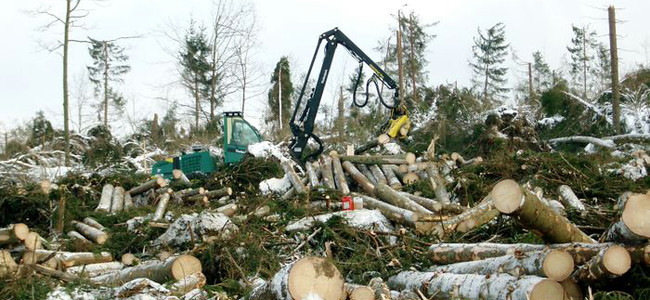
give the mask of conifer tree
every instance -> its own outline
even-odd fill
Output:
[[[506,43],[505,34],[505,25],[502,23],[498,23],[485,31],[485,35],[478,27],[478,36],[474,38],[474,46],[472,47],[474,60],[469,63],[472,68],[474,75],[473,81],[475,88],[480,88],[480,95],[484,106],[493,107],[496,101],[501,100],[509,89],[504,86],[507,82],[506,76],[507,68],[503,64],[508,53],[509,44]]]
[[[548,65],[540,51],[537,51],[533,53],[532,75],[535,94],[540,95],[544,92],[551,88],[553,83],[553,75],[549,65]]]
[[[270,82],[272,83],[272,86],[268,93],[268,106],[269,110],[266,119],[267,125],[270,125],[272,133],[278,137],[285,137],[289,131],[289,121],[292,111],[292,102],[294,89],[291,79],[291,74],[289,62],[287,57],[283,56],[277,64],[271,76]],[[280,130],[280,121],[282,124],[282,130]],[[280,105],[281,101],[281,114],[279,109]],[[281,93],[281,100],[279,97]]]
[[[209,44],[203,27],[196,28],[196,24],[192,21],[185,36],[185,40],[179,53],[179,63],[181,67],[180,73],[183,85],[191,95],[194,101],[194,113],[195,121],[194,125],[195,129],[199,129],[199,119],[201,112],[201,102],[208,99],[211,81],[210,74],[210,61],[211,49]]]

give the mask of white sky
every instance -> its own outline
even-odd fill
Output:
[[[260,28],[259,37],[260,45],[256,51],[255,59],[263,71],[261,95],[248,102],[246,109],[247,118],[258,126],[261,121],[270,71],[282,55],[290,56],[294,78],[306,71],[319,34],[334,27],[339,27],[360,47],[378,62],[382,55],[372,49],[390,34],[388,27],[394,24],[392,16],[401,8],[405,11],[414,10],[425,23],[440,22],[430,30],[437,36],[429,46],[429,85],[457,82],[467,86],[471,75],[467,62],[471,55],[472,40],[479,26],[484,29],[502,21],[506,26],[506,37],[521,59],[529,60],[533,51],[540,49],[553,69],[561,68],[567,56],[566,46],[571,40],[571,24],[581,25],[588,24],[598,32],[602,41],[607,42],[607,6],[613,3],[617,8],[620,57],[623,72],[640,63],[647,64],[650,47],[647,13],[650,9],[650,1],[634,0],[609,1],[543,0],[418,0],[406,1],[376,0],[372,1],[334,0],[253,0]],[[83,21],[85,29],[73,29],[72,38],[84,39],[88,36],[98,39],[110,39],[122,36],[141,35],[145,38],[121,41],[120,45],[126,46],[132,68],[121,89],[128,100],[127,115],[137,118],[151,118],[154,113],[164,114],[168,104],[160,98],[172,98],[184,103],[190,97],[177,87],[168,87],[176,78],[174,59],[169,53],[178,51],[164,34],[173,24],[183,29],[191,17],[209,23],[212,2],[205,0],[105,0],[99,5],[87,0],[81,3],[92,11]],[[40,44],[54,42],[60,37],[60,30],[39,31],[40,27],[50,21],[47,17],[31,15],[29,11],[42,6],[55,4],[54,11],[63,12],[62,0],[31,0],[27,1],[5,1],[0,12],[0,25],[3,42],[0,52],[0,132],[32,118],[37,110],[43,110],[58,128],[62,122],[61,55],[43,50]],[[86,65],[90,64],[86,44],[71,45],[70,82],[72,89],[76,78],[83,78]],[[332,71],[328,89],[333,92],[357,65],[344,51],[338,51],[336,60],[339,66]],[[510,84],[526,76],[524,67],[511,63]],[[238,109],[240,104],[234,99],[226,102],[226,109]],[[323,103],[328,106],[334,97],[331,93],[324,96]],[[76,121],[74,97],[71,104],[72,116]],[[303,83],[294,81],[296,88]]]

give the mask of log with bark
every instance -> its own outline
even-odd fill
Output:
[[[565,291],[565,300],[581,300],[585,299],[583,295],[582,291],[580,287],[573,279],[569,278],[568,278],[558,283],[560,283],[561,284]]]
[[[289,160],[284,160],[281,164],[284,171],[291,183],[293,187],[296,191],[298,194],[307,193],[308,191],[307,187],[302,183],[302,181],[299,176],[295,172],[291,163]]]
[[[558,188],[558,194],[560,195],[560,199],[563,204],[567,206],[580,212],[586,211],[584,204],[580,201],[571,188],[567,185],[560,185]]]
[[[361,187],[367,194],[373,195],[374,193],[375,187],[366,176],[363,175],[352,163],[348,161],[344,161],[342,164],[343,169],[352,177],[359,187]]]
[[[534,300],[562,300],[564,296],[564,290],[560,284],[550,279],[532,276],[515,277],[507,274],[499,273],[487,275],[441,273],[409,271],[403,271],[389,279],[388,284],[391,289],[402,290],[420,290],[428,297],[436,299],[496,300],[511,299]]]
[[[461,274],[480,274],[485,275],[501,273],[506,273],[517,277],[525,275],[533,275],[548,278],[558,282],[566,279],[571,275],[574,270],[574,261],[570,254],[561,250],[548,249],[544,250],[507,255],[475,261],[462,262],[441,266],[432,267],[427,271]]]
[[[367,166],[370,170],[377,182],[377,183],[388,184],[388,181],[380,166],[378,165],[368,165],[362,164],[363,166]]]
[[[139,186],[135,187],[128,191],[128,193],[132,196],[134,196],[139,195],[152,189],[155,189],[167,186],[167,182],[166,181],[163,177],[159,176],[157,176],[157,177],[148,181],[144,183]]]
[[[374,155],[370,156],[364,155],[344,155],[339,157],[341,161],[349,161],[353,163],[367,164],[369,165],[378,164],[376,165],[393,164],[399,165],[402,164],[406,164],[410,165],[415,164],[416,160],[415,154],[411,153],[403,153],[405,154],[391,155]]]
[[[205,191],[203,195],[207,197],[209,198],[207,199],[213,199],[222,197],[227,196],[231,196],[233,192],[232,188],[228,187],[225,187],[217,190]]]
[[[370,169],[368,165],[362,164],[356,164],[355,166],[360,170],[362,174],[368,178],[373,185],[377,184],[379,182],[378,181]]]
[[[97,211],[110,212],[112,196],[114,187],[110,184],[107,184],[103,186],[103,187],[101,195],[98,206],[95,210]]]
[[[84,237],[83,235],[76,231],[72,230],[68,232],[67,231],[67,236],[72,240],[85,244],[92,244],[92,242]]]
[[[344,281],[336,266],[331,263],[327,258],[308,256],[286,265],[274,275],[272,279],[265,283],[256,285],[247,299],[252,300],[289,300],[310,299],[333,300],[345,299]]]
[[[501,212],[512,216],[526,227],[536,230],[542,234],[544,238],[551,242],[563,243],[564,242],[576,242],[595,243],[595,241],[579,229],[574,224],[541,201],[537,196],[523,188],[513,180],[501,180],[492,190],[490,195],[497,209]]]
[[[640,244],[646,242],[650,236],[650,195],[646,194],[630,194],[620,201],[619,205],[622,209],[621,217],[609,227],[607,231],[602,236],[601,240],[629,244]]]
[[[613,245],[602,250],[588,262],[575,271],[572,277],[575,281],[582,282],[596,281],[605,278],[613,278],[625,274],[631,267],[631,259],[630,255],[626,249],[619,245]]]
[[[305,170],[307,174],[311,188],[313,188],[319,185],[319,179],[316,171],[312,162],[306,162],[305,165]]]
[[[402,181],[405,185],[409,185],[413,184],[419,180],[420,180],[420,176],[417,173],[413,172],[408,172],[402,176]]]
[[[191,182],[187,177],[182,170],[178,169],[174,169],[172,172],[172,175],[174,179],[186,185],[191,185]]]
[[[488,198],[480,203],[480,204],[466,210],[462,213],[448,219],[437,222],[433,225],[431,234],[436,234],[440,239],[451,233],[456,232],[464,233],[489,222],[497,217],[500,213],[495,207],[491,199]]]
[[[99,276],[104,274],[116,272],[124,268],[124,264],[120,262],[107,262],[103,263],[98,263],[83,265],[67,268],[65,271],[70,274],[76,275],[82,277],[87,277],[87,278]]]
[[[124,196],[124,207],[123,207],[125,211],[127,211],[131,209],[135,206],[133,201],[132,198],[129,193],[125,193]]]
[[[108,235],[104,232],[100,230],[83,223],[76,221],[72,221],[71,224],[73,225],[77,232],[81,233],[83,236],[97,244],[104,244],[108,238]]]
[[[180,280],[190,275],[202,272],[201,262],[195,257],[188,255],[181,255],[168,258],[163,261],[156,260],[144,262],[136,266],[125,268],[117,272],[94,277],[90,279],[94,284],[111,285],[120,285],[137,278],[146,278],[159,283],[163,283],[170,280]]]
[[[341,164],[340,157],[336,151],[330,151],[330,155],[332,162],[332,168],[334,176],[334,180],[336,184],[337,188],[342,194],[346,195],[350,193],[350,190]]]
[[[7,277],[11,276],[17,270],[18,266],[11,255],[10,251],[4,250],[0,250],[0,278]]]
[[[26,264],[34,264],[47,261],[51,259],[55,261],[54,266],[59,266],[62,268],[67,268],[82,265],[109,262],[113,260],[112,255],[107,252],[94,253],[92,252],[62,252],[58,251],[37,249],[37,250],[25,252],[23,256],[23,262]]]
[[[102,231],[106,228],[104,226],[94,219],[90,217],[87,217],[83,219],[83,221],[84,223],[99,230],[103,230]]]
[[[394,170],[394,169],[398,167],[394,165],[382,165],[381,168],[387,180],[387,184],[392,188],[396,190],[400,190],[402,189],[402,185],[398,178],[397,177]]]
[[[375,300],[375,294],[372,288],[366,286],[354,284],[346,283],[345,282],[344,286],[348,300]]]
[[[170,199],[170,195],[168,193],[164,193],[160,198],[158,202],[157,207],[155,211],[153,216],[152,221],[158,221],[162,219],[163,219],[168,203]]]
[[[435,194],[437,201],[444,203],[450,203],[451,201],[450,197],[446,189],[445,185],[445,181],[440,174],[438,166],[434,163],[430,162],[426,169],[427,178]]]
[[[197,195],[202,195],[205,193],[205,189],[202,187],[198,187],[200,188],[191,189],[193,188],[184,189],[174,193],[180,198],[183,199]]]
[[[125,192],[123,188],[120,186],[118,186],[113,189],[113,191],[111,199],[111,207],[110,212],[114,214],[114,213],[122,211],[124,207],[124,196]]]
[[[325,155],[322,155],[320,159],[321,168],[323,180],[324,185],[328,188],[331,189],[336,189],[334,176],[333,175],[332,164],[332,160],[329,156]]]
[[[422,222],[419,220],[423,218],[423,214],[415,212],[392,205],[368,196],[356,193],[352,193],[353,197],[359,197],[363,202],[365,208],[379,210],[384,216],[394,222],[413,228],[415,228],[418,233],[427,233],[431,231],[432,223],[430,222]]]
[[[382,200],[390,204],[409,210],[425,214],[433,214],[433,212],[405,196],[394,190],[387,185],[383,184],[379,184],[375,186],[373,194]]]
[[[426,208],[435,213],[448,214],[459,214],[467,210],[467,208],[455,203],[445,203],[439,202],[435,200],[424,197],[414,195],[409,193],[403,192],[399,192],[400,194],[405,196]]]
[[[15,223],[17,224],[12,224],[5,228],[0,228],[0,245],[12,244],[17,243],[23,241],[28,237],[30,232],[28,226],[22,223]]]
[[[553,144],[562,143],[579,143],[588,144],[590,143],[596,146],[608,149],[613,149],[616,145],[614,141],[610,140],[587,136],[573,136],[569,137],[565,137],[550,139],[549,143]]]
[[[382,145],[389,142],[391,137],[386,134],[381,134],[381,135],[374,139],[364,144],[359,146],[354,149],[354,154],[361,154],[379,145]]]

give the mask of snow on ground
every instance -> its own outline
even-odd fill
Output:
[[[544,118],[538,121],[537,122],[538,125],[546,126],[550,128],[552,128],[556,125],[561,122],[565,119],[563,116],[557,115],[553,115],[555,116]]]
[[[282,148],[283,143],[278,143],[280,144],[275,145],[268,141],[263,141],[263,142],[252,144],[248,146],[248,152],[255,157],[262,158],[274,157],[281,161],[285,161],[290,159],[288,154],[283,151]]]
[[[615,173],[622,174],[622,176],[631,180],[636,181],[642,178],[647,176],[647,170],[643,159],[639,158],[636,158],[631,160],[627,163],[623,165],[620,169],[614,171]]]
[[[238,227],[226,216],[220,213],[207,211],[203,211],[199,214],[195,213],[191,214],[183,214],[173,222],[164,234],[154,241],[154,245],[179,246],[191,242],[207,242],[215,239],[226,238],[238,231]]]
[[[388,219],[378,210],[373,210],[359,209],[361,210],[341,211],[320,215],[307,217],[295,222],[290,223],[285,229],[288,231],[292,231],[305,230],[312,227],[315,222],[325,222],[335,216],[341,216],[347,221],[348,225],[354,228],[366,230],[372,230],[386,232],[390,232],[394,230]]]
[[[259,183],[259,188],[262,194],[268,194],[273,193],[280,194],[285,192],[291,188],[291,183],[287,174],[282,178],[273,178],[267,179]]]
[[[396,143],[390,142],[392,143],[387,143],[383,145],[382,146],[386,154],[395,155],[404,153],[404,152],[400,146]]]

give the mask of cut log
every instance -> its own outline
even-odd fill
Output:
[[[361,154],[379,145],[386,144],[389,140],[390,142],[390,138],[387,134],[382,134],[376,138],[364,144],[359,146],[354,149],[354,154]]]
[[[99,230],[103,230],[102,231],[106,228],[104,226],[94,219],[90,217],[87,217],[83,219],[83,221],[84,223]]]
[[[481,204],[467,210],[460,214],[443,221],[434,223],[431,234],[434,234],[441,238],[451,233],[456,232],[464,233],[485,224],[494,219],[501,213],[495,208],[491,199],[487,199],[486,201],[482,201]]]
[[[359,197],[363,202],[365,208],[378,210],[387,218],[394,222],[410,227],[421,233],[430,232],[431,223],[423,223],[418,220],[422,218],[421,214],[392,205],[368,196],[356,193],[352,193],[353,197]]]
[[[564,251],[547,249],[546,250],[514,254],[491,258],[475,261],[463,262],[442,266],[432,267],[428,271],[461,274],[480,274],[485,275],[501,273],[506,273],[517,277],[525,275],[534,275],[548,278],[555,281],[561,281],[568,278],[574,270],[574,262],[570,254]]]
[[[166,251],[162,250],[158,255],[158,260],[163,261],[167,260],[169,257],[173,256],[173,253],[169,252],[170,251]]]
[[[8,277],[12,275],[17,270],[18,266],[14,260],[13,259],[10,252],[6,250],[0,250],[0,278]]]
[[[40,264],[49,268],[54,269],[61,269],[62,267],[58,261],[55,257],[55,254],[51,251],[39,249],[32,251],[25,251],[22,256],[20,263],[23,265],[29,265]]]
[[[323,180],[323,182],[326,187],[330,189],[336,189],[335,182],[333,174],[332,165],[332,159],[328,156],[326,155],[322,155],[320,161]]]
[[[439,202],[432,199],[414,195],[409,193],[403,192],[399,192],[400,194],[405,196],[426,208],[435,213],[450,214],[459,214],[467,210],[466,208],[458,204],[446,203]]]
[[[133,208],[134,207],[134,203],[132,199],[132,198],[129,193],[125,193],[124,196],[124,210],[129,210]]]
[[[195,289],[201,289],[206,284],[207,280],[204,274],[199,272],[188,276],[172,284],[168,285],[168,289],[173,293],[177,295],[184,295]],[[182,298],[189,300],[199,300],[194,298]],[[217,299],[221,299],[218,296]]]
[[[225,187],[217,190],[206,191],[203,195],[207,197],[210,199],[218,198],[226,196],[231,196],[233,192],[231,187]]]
[[[174,169],[172,172],[173,177],[174,179],[183,183],[186,185],[191,185],[191,182],[183,172],[182,170],[178,169]]]
[[[560,283],[561,284],[565,291],[565,300],[581,300],[585,299],[583,295],[582,291],[580,287],[573,279],[569,278],[568,278],[558,283]]]
[[[583,213],[586,209],[584,205],[578,198],[569,186],[565,185],[560,185],[558,188],[558,194],[560,195],[560,199],[563,204],[576,210]]]
[[[285,173],[290,181],[294,189],[296,189],[296,192],[300,194],[309,192],[308,191],[308,190],[294,170],[289,160],[284,160],[281,164]]]
[[[402,178],[402,182],[407,185],[413,184],[419,180],[420,178],[416,173],[412,172],[407,172]]]
[[[238,206],[236,204],[232,203],[224,206],[222,206],[216,209],[217,213],[221,213],[229,217],[232,217],[237,211],[238,210]]]
[[[524,276],[519,278],[506,274],[477,275],[473,274],[458,274],[408,271],[404,271],[388,279],[388,286],[393,289],[400,290],[419,290],[429,297],[436,299],[500,300],[507,299],[536,300],[564,300],[564,290],[560,284],[552,280],[535,276]]]
[[[107,262],[103,263],[98,263],[71,267],[65,270],[67,274],[68,273],[82,277],[94,277],[105,274],[110,273],[116,272],[124,268],[124,265],[120,262]]]
[[[88,225],[87,224],[75,221],[70,222],[75,227],[76,231],[80,233],[89,240],[90,240],[98,244],[104,244],[108,238],[108,235],[104,232]]]
[[[387,180],[389,186],[394,189],[396,190],[400,190],[402,189],[402,185],[398,178],[397,177],[394,171],[394,165],[382,165],[381,168]]]
[[[110,184],[107,184],[103,186],[103,187],[99,203],[96,209],[94,210],[99,211],[109,212],[111,208],[111,203],[114,186]]]
[[[128,193],[132,196],[140,195],[141,194],[152,189],[155,189],[167,186],[167,182],[166,181],[163,177],[159,176],[157,176],[157,177],[146,182],[139,186],[135,187],[128,191]]]
[[[337,188],[342,194],[346,195],[350,193],[350,191],[342,166],[338,153],[335,151],[330,152],[330,156],[332,160],[332,167],[335,181]]]
[[[377,182],[377,183],[388,184],[388,181],[385,175],[382,171],[380,166],[376,165],[367,165],[363,164],[364,166],[368,166],[368,167],[372,173]]]
[[[113,189],[113,192],[111,202],[111,207],[110,212],[113,213],[119,212],[123,210],[124,206],[124,195],[125,191],[124,190],[121,186],[118,186]]]
[[[86,244],[91,244],[93,243],[78,232],[73,230],[68,232],[67,231],[67,236],[72,240],[73,240]]]
[[[29,235],[29,227],[22,223],[15,223],[17,224],[12,224],[5,228],[0,229],[0,245],[3,245],[17,243],[25,240]]]
[[[375,155],[371,156],[361,155],[344,155],[339,157],[341,161],[349,161],[353,163],[367,164],[370,165],[375,164],[379,165],[390,164],[394,164],[398,165],[403,164],[408,164],[410,165],[416,163],[416,158],[415,154],[411,153],[403,153],[405,154],[391,155]]]
[[[51,268],[36,264],[30,266],[35,271],[41,274],[55,278],[63,281],[68,282],[78,281],[79,277],[75,275],[59,271]]]
[[[158,221],[162,219],[163,219],[166,210],[170,197],[169,193],[164,193],[160,198],[152,219],[154,221]]]
[[[196,195],[185,198],[188,203],[190,203],[195,204],[200,203],[204,205],[208,205],[209,203],[209,198],[206,196],[202,194],[198,194],[200,195]]]
[[[370,287],[356,284],[345,283],[344,286],[347,295],[347,299],[352,300],[375,300],[375,295],[374,291]]]
[[[567,219],[539,200],[535,195],[523,188],[514,181],[509,179],[500,181],[492,190],[490,195],[497,209],[501,212],[512,216],[526,227],[537,230],[542,234],[544,238],[551,242],[577,242],[594,243],[596,242],[579,229]]]
[[[373,185],[377,184],[378,182],[376,178],[370,169],[368,165],[362,164],[356,164],[355,166],[360,170],[362,174],[368,178]],[[383,177],[383,172],[382,175]]]
[[[202,187],[198,187],[200,188],[192,189],[186,189],[179,191],[175,193],[179,197],[183,199],[185,199],[189,197],[201,194],[202,195],[205,193],[205,189]]]
[[[27,236],[23,242],[25,246],[26,249],[31,250],[42,249],[42,238],[38,233],[34,232],[29,232]]]
[[[364,176],[352,163],[348,161],[344,161],[342,164],[343,169],[354,179],[358,186],[362,188],[367,194],[373,195],[375,188],[375,186],[371,183],[369,179]]]
[[[305,164],[305,168],[311,187],[313,188],[319,185],[319,179],[314,168],[313,164],[310,162],[306,162]]]
[[[436,200],[443,203],[451,203],[450,198],[445,186],[445,182],[440,173],[438,168],[436,164],[432,162],[430,162],[426,169],[426,173],[430,184],[436,196]]]
[[[374,194],[382,200],[393,205],[409,210],[416,212],[427,214],[433,214],[433,212],[427,209],[421,205],[412,200],[396,191],[387,185],[383,184],[378,184],[374,189]]]
[[[631,194],[623,204],[623,211],[619,220],[612,224],[609,228],[603,235],[602,240],[627,244],[640,244],[646,242],[650,236],[650,195],[644,194]]]
[[[30,252],[26,252],[22,259],[25,264],[31,264],[38,263],[49,258],[54,260],[55,262],[54,266],[58,265],[63,268],[67,268],[75,266],[99,263],[109,262],[113,260],[111,254],[107,252],[96,253],[88,252],[60,252],[49,250],[38,249]]]
[[[134,254],[130,253],[126,253],[122,255],[121,259],[121,263],[126,266],[131,266],[138,262],[139,260]],[[93,277],[95,276],[90,276]]]
[[[202,272],[201,262],[193,256],[187,255],[182,255],[171,257],[163,261],[156,260],[144,262],[136,266],[125,268],[117,272],[94,277],[90,279],[94,284],[111,285],[120,285],[137,278],[147,278],[151,280],[162,284],[170,280],[180,280],[190,275]]]
[[[572,277],[575,281],[582,282],[587,282],[599,280],[605,278],[613,278],[625,274],[631,267],[631,258],[628,252],[624,247],[617,245],[613,245],[602,250],[588,262],[575,271]]]
[[[282,199],[287,200],[293,198],[297,193],[296,194],[296,189],[293,187],[292,187],[284,193],[281,197]],[[307,178],[303,178],[302,180],[303,184],[307,184],[308,183],[308,179]]]
[[[333,300],[345,299],[344,281],[337,268],[327,258],[309,256],[300,259],[290,264],[286,265],[270,280],[265,284],[257,285],[250,294],[248,300],[275,300],[310,299]]]

